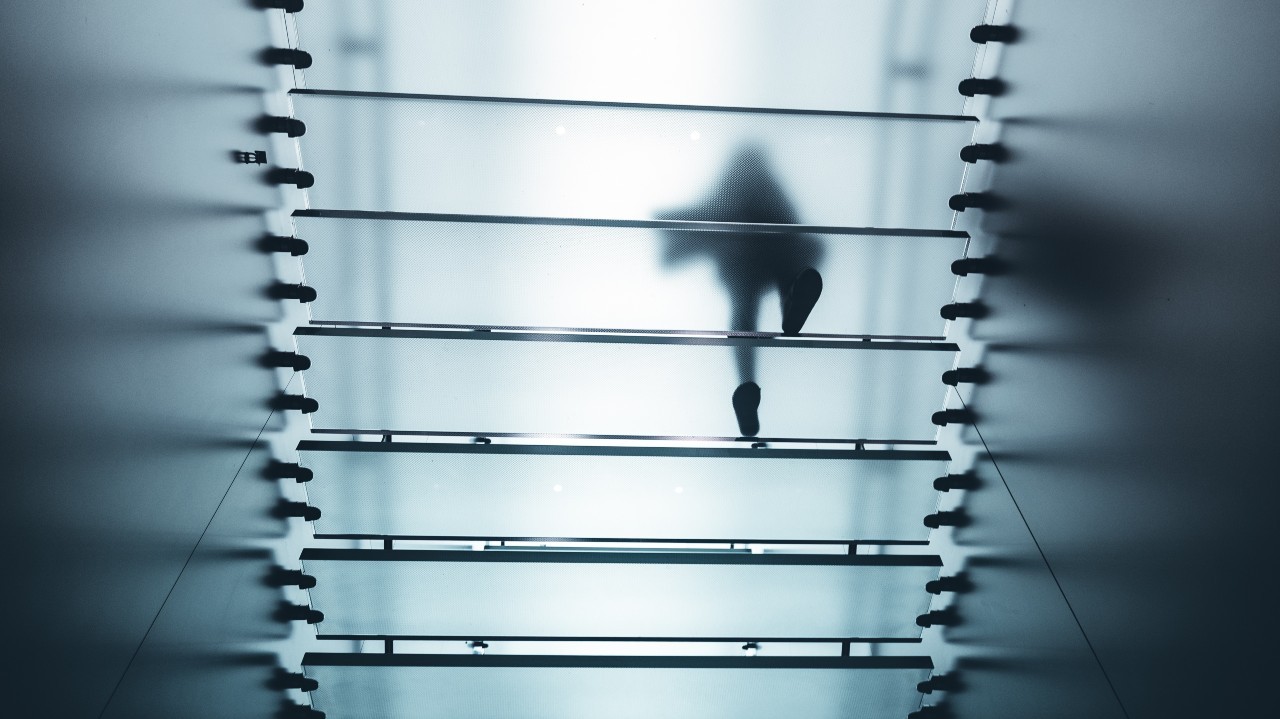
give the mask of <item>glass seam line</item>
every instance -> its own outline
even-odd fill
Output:
[[[754,458],[763,457],[779,459],[894,460],[951,461],[950,453],[940,450],[771,450],[764,452],[757,449],[693,447],[654,447],[530,444],[395,443],[322,440],[300,440],[296,446],[298,452],[345,452],[518,455],[677,457],[684,458]],[[866,441],[872,445],[880,442]],[[384,434],[389,431],[372,433]]]
[[[430,430],[337,428],[313,427],[309,430],[313,434],[392,436],[459,437],[558,439],[614,441],[671,441],[722,442],[762,444],[773,443],[850,444],[861,445],[904,445],[937,446],[937,440],[911,439],[836,438],[770,437],[748,437],[668,435],[616,435],[560,433],[540,433]],[[785,456],[778,454],[768,454],[767,456]]]
[[[770,223],[750,223],[686,220],[651,220],[489,215],[461,213],[422,213],[416,212],[310,208],[294,210],[293,218],[339,219],[422,222],[437,222],[584,227],[630,228],[743,233],[747,232],[758,233],[887,236],[951,239],[969,239],[969,232],[950,229],[888,228],[834,226]]]
[[[331,97],[377,99],[407,99],[433,101],[469,102],[571,106],[606,108],[720,112],[809,116],[828,116],[858,118],[893,119],[956,122],[977,122],[977,117],[966,115],[876,112],[704,105],[669,104],[608,101],[455,95],[312,89],[292,89],[289,94]]]
[[[958,345],[947,342],[925,341],[916,342],[859,340],[855,341],[759,338],[755,337],[724,337],[684,336],[669,334],[616,336],[612,335],[493,331],[481,332],[314,326],[301,326],[295,329],[294,336],[420,339],[473,341],[517,341],[601,344],[646,344],[730,347],[747,346],[775,349],[839,349],[959,352]]]

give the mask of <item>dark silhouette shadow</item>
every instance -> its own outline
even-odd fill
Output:
[[[665,265],[674,267],[697,259],[711,260],[731,305],[728,329],[732,332],[759,332],[760,303],[775,291],[783,312],[783,334],[797,334],[821,293],[821,278],[817,271],[824,251],[820,241],[807,234],[748,231],[709,232],[689,230],[663,230]],[[756,224],[799,224],[798,216],[761,149],[748,144],[734,153],[718,180],[702,198],[689,205],[656,213],[659,220],[726,222]],[[739,379],[743,386],[734,398],[745,397],[746,402],[734,401],[743,435],[752,436],[759,432],[751,399],[758,405],[760,393],[746,386],[756,381],[755,347],[739,346],[734,350]]]

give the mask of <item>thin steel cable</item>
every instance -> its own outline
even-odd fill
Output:
[[[150,623],[113,688],[97,718],[103,718],[155,625],[212,524],[217,514],[248,461],[250,456],[260,441],[263,433],[274,414],[274,409],[268,415],[232,479],[223,494],[200,535],[187,557],[183,565]]]
[[[1090,651],[1121,711],[1127,719],[1130,716],[1118,692],[1065,591],[1010,487],[975,421],[972,425],[982,444],[985,452],[992,463],[1032,540]],[[969,409],[958,391],[956,396],[964,407]]]

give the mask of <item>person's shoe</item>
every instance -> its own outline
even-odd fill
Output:
[[[784,304],[782,324],[783,334],[788,335],[798,334],[817,302],[821,294],[823,285],[821,276],[814,268],[808,268],[801,273],[794,282]]]
[[[761,389],[755,382],[745,382],[738,386],[733,393],[732,402],[741,435],[745,437],[753,437],[758,435],[760,428],[758,414],[758,410],[761,398]]]

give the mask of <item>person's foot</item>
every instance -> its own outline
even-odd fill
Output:
[[[821,276],[814,268],[808,268],[799,274],[792,286],[784,303],[782,326],[783,334],[788,335],[798,334],[817,302],[821,294],[823,285]]]
[[[761,389],[755,382],[745,382],[738,386],[733,393],[732,402],[741,435],[745,437],[753,437],[758,435],[760,428],[758,414],[758,409],[761,398]]]

